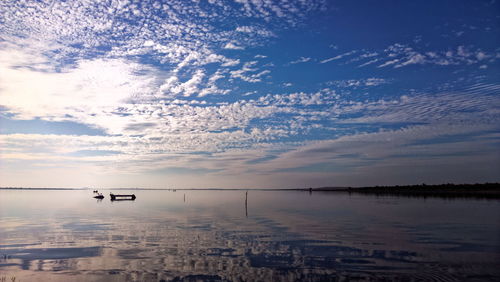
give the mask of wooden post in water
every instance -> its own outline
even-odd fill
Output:
[[[248,196],[248,191],[246,191],[245,198],[245,214],[247,218],[248,216],[247,204]]]

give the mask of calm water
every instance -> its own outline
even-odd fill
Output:
[[[133,191],[138,196],[135,201],[110,202],[108,194],[103,201],[94,200],[90,191],[12,191],[0,190],[0,279],[16,277],[16,281],[94,281],[228,280],[279,281],[314,280],[437,280],[500,281],[500,201],[458,199],[454,200],[366,196],[343,193],[312,193],[293,191],[249,191],[247,208],[245,208],[245,191]]]

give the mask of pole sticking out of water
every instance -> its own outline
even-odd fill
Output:
[[[248,191],[246,191],[245,198],[245,214],[247,218],[248,216],[247,204],[248,196]]]
[[[186,200],[185,194],[184,195],[184,204]]]

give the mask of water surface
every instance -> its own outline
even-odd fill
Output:
[[[270,191],[249,191],[245,206],[245,191],[132,191],[138,196],[135,201],[110,202],[107,190],[103,191],[106,197],[102,202],[92,198],[92,193],[85,190],[63,191],[0,190],[0,277],[14,277],[21,281],[138,281],[201,280],[226,281],[251,280],[258,281],[377,280],[452,281],[456,280],[499,281],[500,275],[500,201],[469,199],[448,200],[431,198],[381,197],[334,192]]]

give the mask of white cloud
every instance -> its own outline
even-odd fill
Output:
[[[20,119],[32,119],[38,117],[50,120],[60,120],[67,116],[84,123],[95,124],[99,127],[109,129],[115,127],[115,119],[98,121],[102,113],[110,113],[115,109],[127,104],[131,100],[147,100],[154,91],[154,86],[156,82],[155,70],[143,66],[136,63],[117,59],[99,59],[77,62],[75,68],[69,68],[57,73],[35,70],[28,68],[12,68],[11,65],[23,65],[25,60],[29,60],[34,56],[19,53],[14,57],[10,57],[11,51],[1,50],[1,57],[10,59],[0,61],[0,69],[2,69],[2,77],[0,81],[0,103]],[[139,71],[142,75],[136,75]]]
[[[495,107],[500,106],[500,102],[493,96],[484,94],[489,93],[488,89],[493,92],[498,91],[498,87],[491,88],[489,86],[468,90],[464,90],[458,93],[442,93],[433,95],[429,94],[422,94],[410,96],[404,95],[399,99],[391,100],[383,100],[343,107],[343,113],[356,112],[363,112],[364,116],[355,118],[345,119],[341,122],[356,123],[377,123],[381,122],[392,123],[402,122],[435,124],[436,123],[447,122],[457,124],[488,124],[493,121],[497,120]],[[473,115],[469,114],[472,112],[476,113]]]
[[[294,25],[298,23],[303,16],[310,11],[323,9],[325,5],[323,1],[302,1],[290,2],[286,1],[282,2],[278,2],[270,0],[255,1],[247,0],[237,0],[234,2],[240,3],[245,15],[255,17],[262,18],[268,22],[269,22],[276,18],[280,18],[285,20],[289,23]]]
[[[176,95],[181,94],[186,97],[190,96],[194,94],[199,90],[198,86],[202,81],[205,76],[205,74],[203,70],[197,70],[190,79],[182,83],[178,83],[178,84],[170,88],[170,91]]]
[[[218,80],[223,78],[226,76],[224,75],[223,75],[221,71],[218,71],[212,75],[209,79],[209,82],[214,83]]]
[[[239,32],[251,33],[254,32],[254,28],[249,26],[240,26],[236,28],[236,31]]]
[[[380,67],[378,68],[384,67],[398,63],[401,60],[397,59],[393,59],[395,60],[390,60],[385,62],[377,67]]]
[[[155,45],[154,41],[150,40],[146,40],[143,45],[146,47],[151,47]]]
[[[371,77],[373,78],[359,79],[341,80],[331,81],[330,81],[326,84],[333,86],[345,88],[347,88],[352,87],[350,88],[367,87],[376,86],[389,83],[390,82],[386,79],[380,78]]]
[[[77,162],[79,166],[102,166],[105,173],[129,172],[136,173],[160,168],[183,167],[223,170],[213,173],[246,175],[248,169],[252,170],[253,175],[273,171],[280,175],[288,175],[285,171],[321,163],[327,168],[335,164],[335,160],[342,159],[342,165],[349,168],[342,174],[355,175],[360,170],[373,173],[392,162],[400,165],[399,173],[406,173],[412,169],[407,162],[413,154],[420,154],[431,160],[440,154],[459,155],[474,151],[472,144],[480,144],[482,149],[487,150],[493,146],[485,134],[494,131],[498,123],[498,102],[494,95],[484,95],[485,92],[498,91],[499,87],[494,85],[476,85],[459,94],[445,93],[434,95],[403,96],[399,99],[359,102],[347,100],[332,90],[326,89],[312,93],[269,94],[254,100],[243,100],[216,106],[199,106],[188,100],[170,100],[123,106],[120,112],[118,136],[84,136],[17,134],[0,136],[2,147],[2,159],[9,162],[27,160],[32,164],[52,162],[60,166],[68,162]],[[357,132],[345,137],[333,137],[329,140],[288,143],[270,141],[296,134],[302,134],[312,128],[322,128],[316,120],[335,121],[341,126],[330,124],[323,129],[334,132],[346,127],[341,123],[420,123],[402,128],[371,133]],[[479,143],[467,140],[444,146],[440,145],[446,137],[455,135],[482,138]],[[273,158],[250,165],[247,160],[261,156],[263,147],[270,151],[279,150]],[[71,153],[79,151],[115,151],[121,153],[95,156],[76,156]],[[279,113],[293,116],[275,125],[269,124]],[[183,153],[201,152],[211,153],[211,157],[197,158]],[[104,112],[99,114],[104,121],[114,117]],[[264,122],[261,126],[250,125],[257,120]],[[27,153],[27,148],[36,148],[37,153]],[[317,176],[336,174],[327,170]],[[363,83],[379,83],[375,78]],[[335,119],[343,115],[349,115],[349,119]],[[317,105],[329,110],[316,111]],[[438,162],[432,161],[430,167],[438,166]],[[106,167],[110,161],[115,165]],[[420,147],[419,142],[428,144]],[[102,119],[86,120],[93,122]],[[471,116],[471,112],[480,113]]]
[[[243,96],[247,96],[257,94],[258,92],[254,90],[255,91],[250,91],[243,94],[241,95]]]
[[[424,64],[426,61],[425,56],[417,53],[412,53],[414,54],[409,55],[406,61],[396,65],[395,67],[397,68],[412,64]]]
[[[246,50],[267,44],[283,30],[300,23],[306,14],[322,8],[324,1],[303,1],[239,0],[234,3],[215,1],[201,5],[196,1],[173,0],[168,3],[155,2],[150,5],[140,5],[127,1],[104,3],[73,0],[53,3],[5,0],[0,5],[2,20],[0,31],[0,106],[11,119],[40,119],[44,121],[71,121],[103,130],[109,136],[80,136],[25,134],[4,134],[0,136],[2,161],[15,162],[37,166],[81,166],[90,169],[95,166],[114,173],[125,171],[133,173],[153,169],[175,167],[193,167],[209,171],[224,168],[221,173],[246,172],[248,157],[262,157],[262,150],[282,150],[271,160],[250,167],[259,173],[310,165],[314,162],[327,162],[333,158],[342,158],[342,152],[360,156],[387,158],[410,145],[412,152],[420,154],[425,150],[412,143],[458,134],[484,136],[484,131],[498,131],[498,85],[478,85],[458,93],[419,94],[373,100],[340,94],[331,89],[303,92],[290,88],[289,93],[273,94],[273,87],[283,88],[269,80],[274,64],[262,54],[254,55],[255,61],[244,62],[233,55],[247,55],[220,49]],[[320,60],[321,64],[343,59],[341,63],[400,68],[413,65],[472,65],[484,69],[500,58],[499,54],[467,45],[454,46],[441,50],[424,50],[398,43],[381,50],[355,50]],[[391,82],[382,78],[371,78],[335,81],[329,85],[340,87],[371,87]],[[289,141],[288,137],[315,138],[307,133],[318,129],[331,139],[321,144],[308,141]],[[448,154],[459,154],[463,144],[455,147],[432,147],[432,154],[449,148]],[[205,98],[209,95],[225,95],[231,93],[244,93],[241,101],[238,96]],[[390,132],[366,132],[380,128],[380,123],[391,128]],[[74,152],[99,151],[105,154],[81,156]],[[369,167],[352,156],[347,164]],[[309,57],[302,57],[290,63],[302,63],[314,60]],[[311,153],[311,158],[300,158],[301,152]],[[200,151],[211,156],[202,158],[195,155]],[[485,140],[470,144],[489,145]],[[399,129],[401,123],[409,124]],[[280,85],[289,87],[291,82]]]
[[[330,105],[335,103],[340,97],[334,90],[327,89],[323,89],[317,92],[311,93],[299,92],[287,94],[269,94],[261,97],[254,102],[259,105],[263,105],[290,106],[299,105],[303,106],[318,105]]]
[[[224,47],[224,49],[237,50],[243,50],[244,48],[244,47],[236,45],[236,44],[232,42],[228,42]]]
[[[276,36],[273,32],[262,26],[240,26],[236,28],[236,30],[237,32],[250,34],[252,35],[256,35],[254,34],[264,37],[276,37]]]
[[[249,46],[263,45],[266,38],[277,36],[264,25],[257,23],[260,19],[264,18],[274,23],[274,27],[280,28],[296,23],[309,11],[317,10],[322,6],[316,1],[289,3],[277,3],[265,1],[255,3],[243,2],[239,4],[220,2],[214,3],[207,7],[191,1],[173,0],[167,4],[155,3],[151,5],[140,5],[127,1],[115,2],[107,4],[99,2],[93,3],[77,0],[53,3],[49,6],[42,2],[20,1],[3,1],[0,10],[3,20],[1,35],[5,42],[23,42],[34,49],[36,44],[43,46],[42,53],[50,58],[53,65],[70,60],[82,60],[97,56],[101,58],[114,58],[128,56],[148,55],[153,60],[162,64],[178,64],[177,70],[192,64],[197,66],[216,61],[226,66],[235,66],[239,60],[229,59],[216,53],[221,42],[227,42],[224,48],[241,50]],[[244,18],[249,23],[230,31],[212,23],[230,17],[236,20]]]
[[[374,59],[372,60],[371,60],[360,65],[357,67],[364,67],[375,63],[380,60],[378,59]]]
[[[484,52],[480,51],[478,51],[475,56],[476,56],[477,60],[479,61],[489,58],[487,57],[491,57]]]
[[[352,50],[354,51],[347,52],[330,58],[326,59],[320,61],[321,64],[328,63],[328,62],[341,59],[347,56],[349,56],[357,52],[356,50]]]
[[[386,57],[378,58],[363,64],[360,67],[368,65],[378,61],[384,60],[386,61],[378,66],[380,68],[392,65],[394,68],[398,68],[411,65],[420,65],[431,64],[447,66],[447,65],[476,64],[485,59],[494,57],[494,56],[478,49],[474,51],[471,47],[466,47],[461,45],[456,48],[456,51],[451,50],[443,51],[429,51],[422,53],[415,51],[412,47],[402,44],[397,43],[390,46],[384,50]]]
[[[260,70],[254,66],[259,62],[255,61],[249,61],[251,62],[246,62],[241,69],[232,71],[230,73],[232,78],[239,78],[244,81],[254,83],[263,81],[262,80],[262,76],[263,76],[270,73],[270,71],[268,70],[264,70],[257,73],[256,72]]]
[[[304,63],[309,61],[312,59],[309,57],[301,57],[298,59],[290,62],[289,64],[293,64]]]

